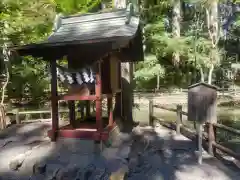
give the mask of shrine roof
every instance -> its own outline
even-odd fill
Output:
[[[89,14],[82,15],[68,16],[64,17],[60,15],[55,21],[54,30],[52,34],[44,41],[16,47],[11,48],[16,51],[21,55],[32,55],[38,57],[43,57],[43,54],[50,53],[54,53],[54,48],[56,53],[60,51],[55,49],[58,47],[63,47],[65,48],[72,45],[97,44],[100,44],[113,47],[111,49],[118,49],[127,42],[135,38],[137,35],[139,27],[139,17],[134,16],[130,15],[130,11],[124,9],[122,10],[116,10],[109,12],[105,12]]]
[[[80,16],[66,17],[60,18],[60,27],[48,38],[47,43],[58,43],[67,42],[78,41],[78,43],[87,43],[92,40],[99,40],[103,41],[110,38],[125,37],[130,37],[134,36],[137,30],[139,23],[139,18],[135,17],[131,17],[129,23],[126,23],[127,19],[127,11],[120,10],[122,11],[109,12],[105,13],[99,13]]]

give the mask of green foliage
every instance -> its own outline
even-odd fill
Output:
[[[157,76],[162,76],[164,73],[164,69],[159,63],[158,59],[153,55],[149,55],[145,57],[145,61],[138,64],[137,69],[137,71],[135,73],[135,79],[139,80],[143,79],[144,80],[148,80],[152,79]],[[141,70],[138,70],[139,69]]]
[[[34,42],[38,40],[46,37],[50,31],[52,22],[55,15],[54,11],[54,7],[49,4],[47,7],[48,0],[35,1],[21,0],[16,1],[14,0],[4,0],[1,4],[1,8],[0,21],[2,25],[0,28],[0,36],[2,40],[6,40],[6,39],[14,44],[22,44],[30,42]]]
[[[154,88],[157,81],[157,77],[160,77],[160,84],[166,86],[179,86],[187,85],[192,82],[192,76],[195,78],[201,69],[208,69],[213,63],[215,68],[222,67],[224,62],[235,61],[234,55],[238,54],[239,48],[238,49],[240,31],[239,30],[240,23],[239,14],[229,33],[227,41],[220,38],[220,45],[216,48],[212,48],[212,43],[209,37],[206,25],[205,8],[209,6],[210,1],[202,0],[186,0],[182,1],[181,21],[181,38],[174,38],[172,35],[172,26],[171,28],[173,0],[130,0],[127,2],[132,2],[136,7],[140,8],[140,13],[141,19],[144,25],[144,35],[145,61],[136,64],[135,78],[137,82],[138,88]],[[112,0],[16,0],[2,0],[0,3],[0,45],[7,43],[18,45],[41,41],[51,34],[53,21],[57,13],[61,13],[65,15],[79,14],[97,11],[103,2],[107,10],[112,8]],[[19,101],[23,98],[30,96],[38,103],[44,95],[44,91],[49,88],[48,76],[45,70],[46,64],[42,61],[28,57],[17,59],[11,62],[12,66],[10,70],[11,76],[10,83],[8,87],[8,94],[9,98],[13,97]],[[172,61],[172,56],[173,52],[177,52],[180,56],[180,61],[177,67]],[[183,5],[188,2],[192,2],[193,6],[189,7]]]
[[[25,0],[2,0],[0,3],[0,44],[9,43],[16,45],[38,42],[43,40],[50,35],[54,19],[57,13],[61,13],[67,15],[91,12],[98,10],[101,4],[101,0],[31,0],[33,1]],[[14,98],[17,102],[21,102],[23,99],[27,99],[33,103],[39,104],[45,96],[45,91],[49,89],[49,84],[48,75],[45,70],[46,65],[43,61],[29,57],[20,58],[16,57],[11,63],[12,66],[10,70],[11,78],[7,90],[8,98]]]
[[[144,1],[142,10],[142,17],[145,23],[144,30],[144,39],[145,53],[150,54],[156,58],[155,64],[154,65],[159,73],[152,71],[152,67],[150,65],[146,55],[146,61],[139,63],[137,71],[135,73],[136,78],[140,80],[143,79],[153,79],[157,76],[161,76],[162,80],[169,77],[169,73],[166,68],[173,70],[176,75],[171,74],[178,79],[172,83],[184,81],[187,82],[186,78],[185,74],[189,74],[196,76],[200,70],[200,69],[205,70],[209,69],[213,64],[215,68],[220,66],[224,57],[225,51],[222,47],[212,48],[212,42],[209,38],[208,30],[206,24],[205,8],[209,6],[210,1],[198,0],[191,0],[187,1],[182,1],[181,20],[181,38],[173,38],[171,26],[173,1]],[[177,66],[173,63],[171,58],[173,53],[178,53],[180,56],[180,65]],[[192,3],[192,6],[184,6],[188,2]],[[184,74],[184,75],[179,76],[179,74]]]
[[[92,12],[98,10],[100,5],[101,5],[101,0],[51,0],[52,2],[56,7],[57,12],[65,15],[69,15],[81,13],[85,13]]]

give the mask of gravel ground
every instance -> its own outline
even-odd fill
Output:
[[[234,171],[224,165],[216,159],[209,156],[205,153],[202,165],[198,165],[195,153],[195,144],[188,139],[180,135],[175,135],[174,132],[160,126],[153,129],[149,127],[142,128],[138,127],[134,129],[132,135],[124,134],[119,134],[117,143],[113,143],[111,147],[104,147],[103,151],[99,153],[99,147],[92,141],[73,139],[59,139],[57,143],[51,143],[46,136],[46,130],[50,128],[48,123],[33,123],[31,124],[17,126],[9,128],[7,133],[0,134],[0,179],[7,180],[23,180],[27,179],[36,180],[48,180],[52,179],[59,180],[91,180],[101,179],[122,180],[122,179],[131,180],[147,179],[152,180],[236,180],[240,179],[240,171]],[[20,162],[20,166],[16,167],[16,163]]]

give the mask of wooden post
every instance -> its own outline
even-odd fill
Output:
[[[17,124],[21,124],[19,113],[19,111],[20,110],[16,109],[16,122]]]
[[[99,61],[98,72],[96,75],[96,83],[95,90],[97,99],[96,100],[96,118],[97,128],[98,132],[102,132],[102,92],[101,85],[102,87],[101,78],[101,74],[100,76],[101,68],[101,63],[100,65],[101,61],[100,63]]]
[[[89,117],[90,117],[91,113],[90,110],[90,101],[86,101],[86,116]]]
[[[133,63],[131,62],[123,62],[120,64],[121,78],[120,80],[125,79],[129,84],[130,89],[131,87],[131,92],[133,89]],[[123,9],[127,8],[127,0],[113,0],[113,8],[118,9]],[[125,121],[127,116],[125,111],[124,110],[124,103],[125,103],[123,99],[124,95],[123,84],[121,81],[121,88],[122,90],[120,96],[121,94],[121,114],[124,119]],[[128,98],[131,98],[129,106],[129,108],[133,108],[134,99],[133,98],[133,93],[132,91],[131,93],[131,97]],[[128,111],[132,112],[132,109]]]
[[[209,122],[211,123],[208,123],[208,153],[212,155],[215,155],[216,153],[216,149],[213,145],[215,141],[216,143],[216,129],[213,124],[214,123]]]
[[[201,164],[202,164],[202,152],[203,154],[202,150],[203,152],[202,141],[203,128],[203,124],[202,123],[198,123],[198,163]]]
[[[71,124],[72,128],[75,128],[75,122],[76,118],[75,111],[75,102],[73,101],[68,101],[69,114],[70,126]]]
[[[91,105],[92,107],[92,112],[95,112],[95,101],[92,101]]]
[[[152,126],[153,126],[153,100],[151,100],[153,99],[149,100],[149,125]]]
[[[52,128],[51,141],[56,141],[57,137],[57,132],[59,127],[58,114],[58,101],[57,82],[56,62],[56,60],[52,60],[50,61],[51,73],[51,97],[52,115]]]
[[[111,98],[107,98],[107,106],[108,110],[109,122],[109,126],[112,127],[113,125],[113,115],[112,102],[112,98],[110,97]]]
[[[119,98],[120,102],[118,103],[120,103],[119,110],[119,114],[118,114],[122,119],[123,115],[123,88],[122,77],[121,79],[122,75],[121,68],[121,63],[119,62],[118,68],[119,76],[118,74],[119,78],[119,87],[121,88],[121,92],[120,92],[116,94],[116,98],[114,99]]]
[[[180,134],[180,130],[182,122],[182,105],[177,105],[177,115],[176,126],[176,130],[177,134]]]
[[[29,120],[31,116],[30,114],[25,114],[25,121]]]
[[[40,113],[39,116],[41,120],[45,119],[43,117],[43,113]]]
[[[84,104],[80,103],[80,109],[81,119],[83,120],[85,118],[85,114],[84,111],[85,107]]]

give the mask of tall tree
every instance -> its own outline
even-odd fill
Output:
[[[172,30],[173,38],[178,39],[180,38],[180,30],[181,14],[181,1],[179,0],[175,0],[173,1],[172,20]],[[177,52],[173,52],[173,62],[175,65],[179,64],[180,60],[180,56],[178,52],[176,51]]]
[[[217,64],[219,60],[218,44],[220,36],[219,34],[219,30],[218,11],[218,0],[209,0],[206,5],[206,20],[208,31],[209,37],[211,41],[212,45],[212,50],[210,58],[210,65],[208,77],[208,83],[211,84],[212,84],[212,76],[215,64]]]

